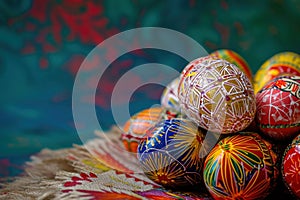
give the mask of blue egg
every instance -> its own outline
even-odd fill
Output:
[[[147,131],[148,137],[139,144],[138,149],[138,158],[145,174],[153,181],[165,187],[169,187],[173,188],[194,186],[200,184],[202,180],[202,171],[204,159],[201,155],[206,153],[204,145],[204,139],[205,137],[204,130],[199,128],[196,124],[189,120],[185,119],[176,119],[164,120],[158,123],[158,124]]]

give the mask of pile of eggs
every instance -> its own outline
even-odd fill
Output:
[[[183,70],[180,76],[172,81],[163,92],[161,99],[161,107],[150,108],[142,111],[130,118],[123,128],[122,140],[126,149],[131,152],[136,153],[141,167],[147,177],[164,187],[174,189],[193,189],[202,191],[206,188],[213,199],[261,199],[269,196],[276,191],[277,183],[283,181],[286,189],[296,198],[300,198],[300,55],[290,52],[279,53],[267,60],[253,77],[250,68],[245,60],[234,51],[223,49],[214,52],[207,56],[196,59],[189,63]]]

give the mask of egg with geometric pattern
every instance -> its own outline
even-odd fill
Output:
[[[201,127],[212,132],[219,132],[225,134],[237,132],[246,129],[253,120],[255,116],[256,107],[254,91],[250,80],[243,72],[234,65],[225,60],[210,56],[206,56],[197,59],[189,63],[184,69],[181,74],[178,90],[178,97],[182,110],[187,116]]]
[[[223,59],[235,65],[245,73],[251,82],[252,82],[252,78],[253,80],[251,69],[248,64],[243,57],[242,57],[237,53],[231,50],[227,49],[220,49],[215,51],[210,54],[211,56],[215,56],[219,58]]]
[[[288,146],[285,151],[282,162],[282,169],[281,167],[283,180],[286,186],[289,190],[296,198],[300,198],[300,133]]]
[[[212,196],[216,199],[261,199],[267,196],[272,190],[274,185],[275,185],[278,174],[278,170],[276,167],[276,158],[275,154],[269,146],[271,144],[265,142],[257,133],[249,133],[245,132],[226,137],[219,141],[217,144],[208,155],[205,160],[203,172],[203,177],[205,185]]]
[[[256,119],[257,124],[262,133],[271,138],[278,141],[283,140],[293,139],[300,130],[300,76],[279,76],[271,81],[260,91],[256,95],[257,108]]]
[[[147,131],[147,135],[148,137],[141,142],[138,147],[138,159],[146,176],[153,181],[165,187],[172,188],[189,188],[198,185],[202,182],[202,168],[205,156],[208,152],[206,145],[204,142],[205,135],[205,131],[201,129],[193,122],[187,119],[177,119],[175,118],[170,120],[164,120],[159,123]]]

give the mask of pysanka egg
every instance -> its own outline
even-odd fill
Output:
[[[231,133],[240,131],[246,128],[254,119],[256,108],[255,98],[251,82],[245,74],[234,65],[225,60],[207,56],[195,60],[188,64],[182,72],[178,90],[178,97],[183,111],[188,117],[194,121],[201,127],[212,132]]]
[[[161,104],[163,107],[173,109],[177,111],[180,111],[180,106],[178,100],[177,94],[178,90],[179,78],[175,78],[170,84],[169,83],[163,92],[161,99]]]
[[[285,184],[291,193],[295,195],[298,198],[300,198],[300,134],[299,134],[286,149],[286,150],[283,157],[282,166],[282,176]]]
[[[268,136],[274,139],[279,140],[284,140],[292,138],[300,131],[300,76],[281,76],[274,79],[270,82],[256,95],[257,109],[256,118],[257,124],[261,131]]]
[[[148,137],[139,144],[138,149],[138,158],[142,168],[146,176],[155,182],[165,187],[170,187],[174,188],[183,187],[190,187],[199,184],[202,180],[202,168],[205,154],[207,154],[205,146],[203,143],[205,135],[202,129],[199,129],[197,125],[190,120],[182,119],[174,119],[168,120],[163,120],[154,127],[148,130],[147,133]],[[200,149],[203,145],[203,150]]]
[[[219,58],[223,59],[237,66],[238,68],[244,72],[251,82],[252,82],[252,73],[250,68],[247,62],[237,53],[231,50],[227,49],[222,49],[215,51],[210,54],[211,56],[215,56]]]
[[[254,92],[256,93],[260,91],[267,83],[276,77],[279,76],[288,74],[300,76],[300,55],[296,53],[290,52],[284,52],[276,54],[265,62],[263,64],[257,72],[254,77]]]
[[[278,170],[275,166],[275,161],[273,155],[275,154],[261,138],[258,134],[252,133],[241,133],[235,135],[226,137],[221,140],[217,144],[208,155],[205,160],[203,172],[203,177],[205,185],[212,196],[216,199],[245,199],[249,200],[254,199],[261,199],[267,196],[271,191],[272,186],[276,181]]]
[[[181,117],[182,115],[176,111],[170,109],[166,109],[161,107],[153,107],[155,108],[146,109],[136,114],[129,119],[125,124],[123,128],[122,136],[122,141],[126,149],[127,150],[131,152],[137,152],[137,147],[139,143],[143,138],[147,130],[153,126],[162,119],[169,119],[177,117]]]

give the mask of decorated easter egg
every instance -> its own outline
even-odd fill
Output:
[[[178,100],[177,94],[178,90],[179,78],[176,78],[165,88],[161,97],[161,105],[166,108],[174,109],[175,110],[180,111],[180,106]]]
[[[272,160],[273,168],[273,174],[270,187],[270,192],[271,192],[275,189],[277,185],[277,181],[280,174],[280,166],[281,162],[280,159],[282,156],[282,146],[275,143],[271,142],[260,135],[259,132],[240,132],[240,134],[243,134],[250,135],[254,136],[263,142],[266,146],[268,150],[271,157],[269,158]]]
[[[267,196],[271,192],[272,186],[276,181],[278,171],[275,166],[273,154],[275,154],[259,135],[254,133],[242,133],[226,137],[218,142],[217,144],[208,155],[205,160],[203,172],[203,177],[205,185],[212,196],[216,199],[261,199]]]
[[[274,79],[270,82],[256,95],[257,109],[256,118],[257,124],[259,128],[264,134],[273,139],[280,140],[284,140],[292,138],[300,131],[300,76],[281,76]]]
[[[210,54],[211,56],[215,56],[219,58],[223,59],[237,66],[240,70],[244,72],[251,82],[252,82],[252,74],[251,69],[246,61],[237,53],[231,50],[227,49],[222,49],[215,51]]]
[[[153,126],[158,122],[163,119],[169,119],[179,117],[183,116],[182,115],[176,111],[171,109],[167,109],[160,107],[153,107],[155,108],[146,109],[138,113],[133,116],[125,123],[121,137],[123,143],[126,149],[127,150],[131,152],[137,152],[137,147],[139,143],[143,138],[147,130]]]
[[[300,55],[296,53],[290,52],[284,52],[276,54],[265,62],[263,64],[257,72],[254,77],[254,83],[253,85],[255,94],[261,90],[267,83],[276,77],[279,76],[288,74],[300,76]]]
[[[201,127],[212,132],[231,133],[240,131],[246,128],[254,119],[256,108],[255,98],[251,82],[245,74],[234,65],[225,60],[207,56],[195,60],[188,64],[182,72],[178,90],[178,97],[182,110],[188,117],[194,121]]]
[[[199,129],[197,125],[191,121],[186,119],[174,119],[168,120],[163,120],[154,127],[148,130],[147,133],[148,137],[139,144],[138,149],[138,158],[145,175],[153,181],[165,187],[177,188],[180,187],[190,187],[199,184],[202,180],[202,169],[204,157],[207,153],[206,148],[203,142],[205,137],[203,129]]]
[[[291,193],[299,199],[300,197],[300,134],[291,142],[293,143],[289,144],[285,151],[282,162],[282,169],[281,167],[283,180],[285,184]]]

